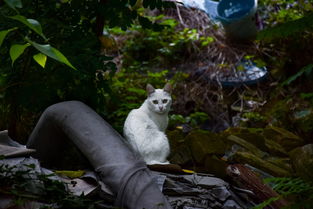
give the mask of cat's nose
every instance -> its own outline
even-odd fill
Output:
[[[161,106],[159,106],[160,111],[164,110],[163,109],[163,107]]]

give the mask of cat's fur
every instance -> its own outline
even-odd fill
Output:
[[[170,148],[169,144],[165,131],[168,125],[168,114],[172,101],[171,94],[171,88],[170,84],[166,84],[163,89],[155,89],[152,85],[148,84],[146,89],[148,96],[142,105],[137,109],[133,109],[129,114],[124,124],[124,135],[134,150],[138,152],[142,156],[144,160],[147,164],[168,164],[167,158],[170,152]]]

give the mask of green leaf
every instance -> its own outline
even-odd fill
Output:
[[[269,205],[275,201],[279,200],[281,197],[279,196],[275,197],[272,197],[257,205],[252,208],[253,209],[262,209]]]
[[[271,41],[275,39],[284,38],[288,37],[289,36],[298,34],[305,31],[312,31],[313,29],[313,12],[307,14],[303,17],[302,18],[286,22],[270,28],[263,30],[258,33],[257,38],[258,40],[267,41]]]
[[[304,67],[298,72],[294,75],[290,77],[281,84],[281,86],[289,85],[291,83],[299,77],[303,75],[304,74],[308,75],[312,72],[313,68],[313,64],[310,64]]]
[[[13,28],[6,30],[0,31],[0,48],[2,44],[4,39],[5,39],[6,36],[9,32],[17,29],[17,27],[14,28]]]
[[[142,89],[136,88],[127,88],[127,91],[135,93],[139,95],[146,95],[146,91]]]
[[[39,53],[35,55],[34,54],[33,58],[38,64],[44,68],[46,63],[47,57],[47,56],[41,53]]]
[[[12,65],[13,65],[15,61],[24,51],[28,46],[31,46],[29,45],[31,44],[27,43],[23,45],[16,44],[11,46],[10,51],[10,56],[12,61]]]
[[[67,59],[62,53],[48,44],[42,45],[34,42],[28,39],[26,39],[27,41],[39,51],[44,54],[60,62],[65,64],[73,69],[77,70],[76,69]]]
[[[21,0],[4,0],[7,5],[13,9],[16,10],[16,8],[22,8],[22,4]]]
[[[166,25],[172,27],[170,28],[174,28],[177,24],[178,26],[178,22],[174,19],[167,19],[163,20],[160,24],[162,25]]]
[[[42,37],[46,40],[48,39],[44,36],[44,35],[42,31],[42,28],[40,24],[37,20],[33,19],[27,19],[26,17],[19,15],[14,16],[8,17],[10,18],[18,21],[24,24],[30,28],[32,30]]]

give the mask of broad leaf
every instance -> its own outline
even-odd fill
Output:
[[[11,46],[10,51],[10,56],[12,61],[12,65],[13,65],[15,61],[24,51],[28,46],[31,46],[29,45],[31,44],[27,43],[23,45],[16,44]]]
[[[27,19],[26,17],[19,15],[15,15],[17,16],[11,16],[10,18],[18,21],[24,24],[34,31],[39,35],[45,39],[46,41],[47,39],[44,35],[42,31],[42,28],[40,24],[37,20],[31,19]]]
[[[22,4],[21,0],[4,0],[8,6],[15,10],[17,9],[15,8],[22,8]]]
[[[62,63],[63,63],[76,70],[76,69],[67,59],[62,53],[48,44],[42,45],[34,42],[28,39],[26,40],[39,51],[44,54]]]
[[[11,29],[0,31],[0,48],[2,44],[4,39],[5,39],[6,35],[11,31],[18,29],[16,28],[11,28]]]
[[[47,57],[47,56],[41,53],[39,53],[35,55],[34,54],[33,58],[38,64],[44,68],[46,63]]]

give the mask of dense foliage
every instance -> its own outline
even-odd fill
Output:
[[[15,138],[26,137],[31,127],[42,110],[49,105],[64,100],[79,100],[83,101],[92,107],[100,114],[106,113],[105,103],[108,98],[114,97],[110,89],[111,77],[103,76],[106,71],[112,76],[116,70],[116,66],[112,61],[112,57],[108,57],[101,54],[101,45],[97,37],[101,37],[104,25],[111,27],[116,26],[125,29],[136,21],[149,28],[160,28],[131,7],[136,7],[136,1],[86,1],[82,0],[68,1],[12,1],[8,0],[1,4],[0,27],[0,39],[2,44],[0,50],[1,58],[0,92],[1,96],[0,115],[2,119],[0,123],[1,129],[9,129],[10,135]],[[161,8],[170,5],[161,1],[143,1],[143,6],[150,8]],[[105,97],[104,92],[109,94],[109,97]]]

